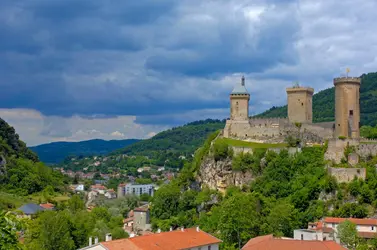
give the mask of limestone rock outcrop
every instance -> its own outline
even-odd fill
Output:
[[[241,187],[244,185],[248,185],[254,178],[250,171],[243,172],[241,171],[232,171],[232,159],[227,159],[219,161],[215,161],[213,157],[209,156],[203,160],[198,174],[197,179],[201,184],[203,186],[207,186],[208,188],[217,190],[221,192],[225,192],[226,188],[230,186],[236,186]]]

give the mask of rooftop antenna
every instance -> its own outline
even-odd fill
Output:
[[[300,86],[299,87],[299,83],[300,82],[297,81],[293,82],[293,88],[299,88]]]
[[[246,77],[242,76],[241,81],[242,86],[245,86],[245,78]]]
[[[350,69],[348,68],[346,68],[346,76],[348,79],[348,74],[350,71]]]

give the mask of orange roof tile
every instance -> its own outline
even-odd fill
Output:
[[[267,236],[262,236],[254,238],[248,241],[248,243],[241,250],[315,250],[347,250],[344,248],[340,245],[335,242],[331,241],[303,241],[299,240],[287,239],[274,238],[273,235],[265,235]]]
[[[41,204],[39,205],[45,209],[52,209],[56,206],[54,204],[48,203],[43,203],[45,204]]]
[[[365,218],[367,219],[349,218],[342,218],[330,217],[326,217],[325,219],[324,217],[324,222],[329,223],[334,223],[338,224],[345,221],[346,220],[348,220],[355,224],[360,225],[377,225],[377,219],[373,219]]]
[[[100,243],[104,246],[109,250],[174,250],[185,249],[219,243],[222,241],[213,236],[204,232],[200,230],[198,231],[194,228],[189,228],[184,230],[184,233],[180,230],[172,231],[140,236],[135,237],[131,238],[112,241]]]
[[[136,246],[128,239],[119,239],[121,240],[116,240],[105,242],[101,242],[101,246],[102,244],[106,249],[111,250],[140,250],[140,248]]]

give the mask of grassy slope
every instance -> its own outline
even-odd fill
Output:
[[[287,146],[287,144],[283,143],[277,144],[259,143],[254,142],[250,142],[238,140],[227,138],[221,138],[223,139],[218,139],[224,141],[226,144],[237,147],[256,148],[283,148]]]
[[[361,76],[362,78],[360,93],[361,124],[375,126],[377,123],[377,73],[369,73]],[[313,118],[314,122],[334,121],[335,105],[335,90],[333,87],[328,89],[321,91],[317,93],[313,96]],[[274,107],[256,116],[258,117],[287,117],[287,106],[282,107]]]

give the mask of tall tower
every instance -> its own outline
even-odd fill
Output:
[[[360,127],[360,90],[361,78],[355,77],[342,77],[334,79],[335,93],[335,137],[343,136],[351,138],[359,138],[360,136],[359,125]]]
[[[301,87],[297,85],[297,86],[290,88],[286,89],[287,94],[288,116],[289,122],[294,123],[294,122],[305,123],[312,123],[312,97],[314,92],[314,88],[305,87]]]
[[[230,95],[231,110],[230,115],[230,119],[233,120],[248,120],[249,118],[249,105],[250,95],[247,90],[245,86],[245,79],[246,78],[242,77],[241,82],[237,83]]]

